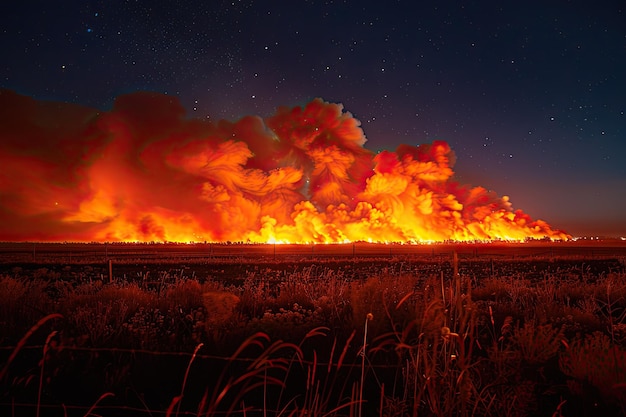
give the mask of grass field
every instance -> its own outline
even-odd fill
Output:
[[[476,244],[400,245],[351,244],[329,245],[3,243],[0,252],[0,414],[10,416],[231,415],[262,416],[553,416],[624,415],[626,404],[626,244],[621,241],[579,241]]]

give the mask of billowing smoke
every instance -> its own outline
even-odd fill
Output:
[[[568,235],[511,207],[507,197],[499,197],[481,187],[463,187],[453,180],[455,156],[447,143],[440,141],[415,147],[402,144],[398,149],[375,154],[364,147],[366,139],[358,121],[340,106],[317,99],[302,107],[280,108],[269,118],[249,116],[235,122],[189,119],[177,98],[151,93],[135,93],[119,97],[107,112],[65,103],[39,101],[0,89],[0,241],[238,241],[267,242],[424,241],[547,238],[566,239]]]

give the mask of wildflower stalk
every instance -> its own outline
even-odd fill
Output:
[[[358,413],[359,417],[363,416],[362,415],[363,395],[364,376],[365,364],[365,351],[367,343],[367,338],[368,322],[373,319],[373,313],[368,313],[366,317],[364,328],[364,335],[363,344],[361,352],[362,360],[361,375],[359,391],[359,409]]]

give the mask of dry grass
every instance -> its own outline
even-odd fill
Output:
[[[590,403],[607,415],[624,411],[626,395],[626,286],[623,273],[604,274],[595,281],[586,275],[584,283],[567,271],[562,274],[544,273],[539,281],[520,271],[500,278],[437,274],[371,275],[356,280],[320,267],[304,269],[278,280],[263,271],[247,274],[238,286],[212,280],[201,284],[180,275],[152,290],[131,282],[69,284],[53,280],[41,271],[31,279],[7,275],[0,277],[0,323],[5,325],[4,346],[16,346],[1,368],[0,381],[8,391],[0,399],[4,404],[23,388],[13,386],[14,381],[38,381],[37,410],[56,381],[56,373],[64,358],[86,354],[94,364],[100,348],[114,349],[122,347],[160,351],[193,351],[177,393],[172,391],[166,415],[354,416],[368,415],[391,416],[573,416]],[[44,358],[37,364],[17,365],[28,341],[42,340],[53,333],[44,344]],[[120,398],[127,387],[111,384],[110,394]],[[51,320],[53,312],[62,313],[64,320]],[[207,367],[210,360],[221,364],[215,369]],[[54,354],[60,359],[54,363],[45,359]],[[109,396],[108,390],[93,407]],[[119,378],[119,384],[128,383],[128,378]],[[30,323],[40,322],[28,331]],[[224,356],[210,359],[211,354]]]

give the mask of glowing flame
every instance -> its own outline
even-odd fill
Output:
[[[270,118],[246,117],[236,122],[221,121],[217,123],[188,118],[176,98],[141,92],[119,97],[111,111],[105,112],[63,103],[41,102],[0,89],[0,197],[1,240],[146,241],[240,241],[282,243],[333,243],[357,241],[382,242],[417,242],[539,238],[566,239],[570,236],[511,207],[508,197],[499,197],[481,187],[463,187],[453,180],[455,156],[447,143],[440,141],[415,147],[402,144],[398,149],[375,154],[364,147],[366,140],[357,120],[339,106],[316,99],[303,107],[281,108]]]

